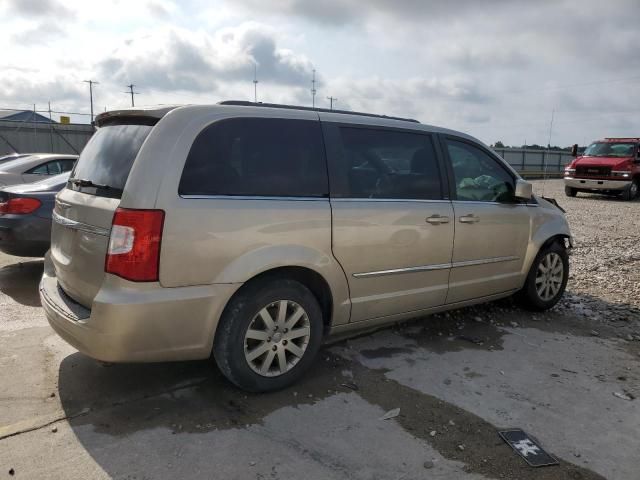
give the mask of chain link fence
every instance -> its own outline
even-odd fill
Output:
[[[524,177],[532,178],[545,176],[552,177],[558,177],[563,175],[564,167],[573,160],[571,152],[562,150],[538,150],[515,148],[494,148],[492,149],[506,161]]]
[[[34,110],[30,111],[22,110],[13,110],[25,114],[34,114],[30,118],[37,121],[21,120],[0,120],[0,155],[12,153],[57,153],[76,154],[80,153],[95,131],[94,127],[88,124],[66,124],[50,121],[52,113],[61,114],[66,112],[40,111]],[[525,177],[561,176],[565,165],[573,159],[569,151],[551,150],[539,150],[516,148],[494,148],[494,151]],[[72,115],[87,115],[74,113]],[[46,115],[37,115],[39,112]]]
[[[12,153],[54,153],[79,154],[93,134],[94,129],[88,122],[89,118],[88,114],[73,112],[64,112],[49,110],[36,110],[35,105],[32,110],[25,110],[6,108],[0,108],[0,156]],[[76,118],[87,117],[87,123],[68,123],[71,117]],[[54,114],[62,120],[66,120],[65,124],[54,121]]]

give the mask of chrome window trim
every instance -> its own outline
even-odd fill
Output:
[[[436,199],[410,199],[388,198],[368,198],[334,197],[330,197],[331,202],[370,202],[374,203],[381,202],[407,202],[430,203],[443,203],[450,204],[452,200]]]
[[[484,259],[457,262],[442,264],[437,264],[421,266],[402,268],[368,272],[358,273],[354,273],[352,277],[359,278],[366,278],[390,275],[398,274],[411,273],[426,271],[431,271],[462,267],[482,265],[496,263],[519,260],[520,258],[516,256],[506,256],[504,257],[496,257]]]
[[[53,221],[62,226],[76,230],[103,236],[110,236],[110,229],[106,229],[102,227],[95,226],[69,219],[53,211],[52,216]]]
[[[496,205],[509,206],[524,207],[522,206],[531,207],[537,207],[540,205],[536,203],[512,203],[498,202],[488,201],[466,200],[453,200],[452,203],[455,204],[461,203],[462,204],[467,204],[490,205]]]
[[[282,196],[251,196],[229,195],[179,195],[180,198],[185,199],[209,199],[232,200],[260,200],[283,201],[320,201],[329,202],[329,197],[298,197],[290,196],[292,197]]]

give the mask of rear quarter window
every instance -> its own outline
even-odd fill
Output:
[[[98,130],[84,148],[71,175],[71,180],[76,179],[87,180],[97,185],[108,186],[108,189],[83,186],[79,187],[69,183],[69,188],[97,195],[112,196],[119,196],[122,192],[134,161],[144,141],[154,126],[135,124],[117,124],[103,127]]]
[[[321,129],[318,121],[305,120],[249,118],[235,118],[220,121],[209,125],[197,136],[188,155],[179,185],[179,195],[318,197],[328,196],[328,183]]]

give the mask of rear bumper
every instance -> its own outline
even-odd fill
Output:
[[[593,179],[571,178],[565,177],[564,181],[566,186],[573,188],[591,190],[624,190],[631,184],[631,180],[603,180]]]
[[[51,228],[51,220],[32,215],[0,215],[0,251],[11,255],[33,257],[42,257],[49,248],[50,244]]]
[[[64,340],[84,354],[99,360],[109,362],[151,362],[201,359],[210,357],[213,340],[219,317],[228,299],[240,285],[234,284],[174,288],[163,288],[157,285],[144,284],[143,288],[123,288],[121,279],[113,279],[111,286],[107,280],[94,300],[92,308],[88,309],[76,303],[63,292],[45,261],[45,272],[40,284],[40,296],[42,305],[50,325]]]

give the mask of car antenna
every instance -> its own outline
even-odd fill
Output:
[[[547,177],[547,169],[548,165],[547,154],[542,158],[544,158],[543,172],[542,197],[544,197],[546,183]],[[551,149],[551,145],[552,131],[554,119],[555,109],[552,109],[550,124],[549,131],[547,153],[549,153]]]

